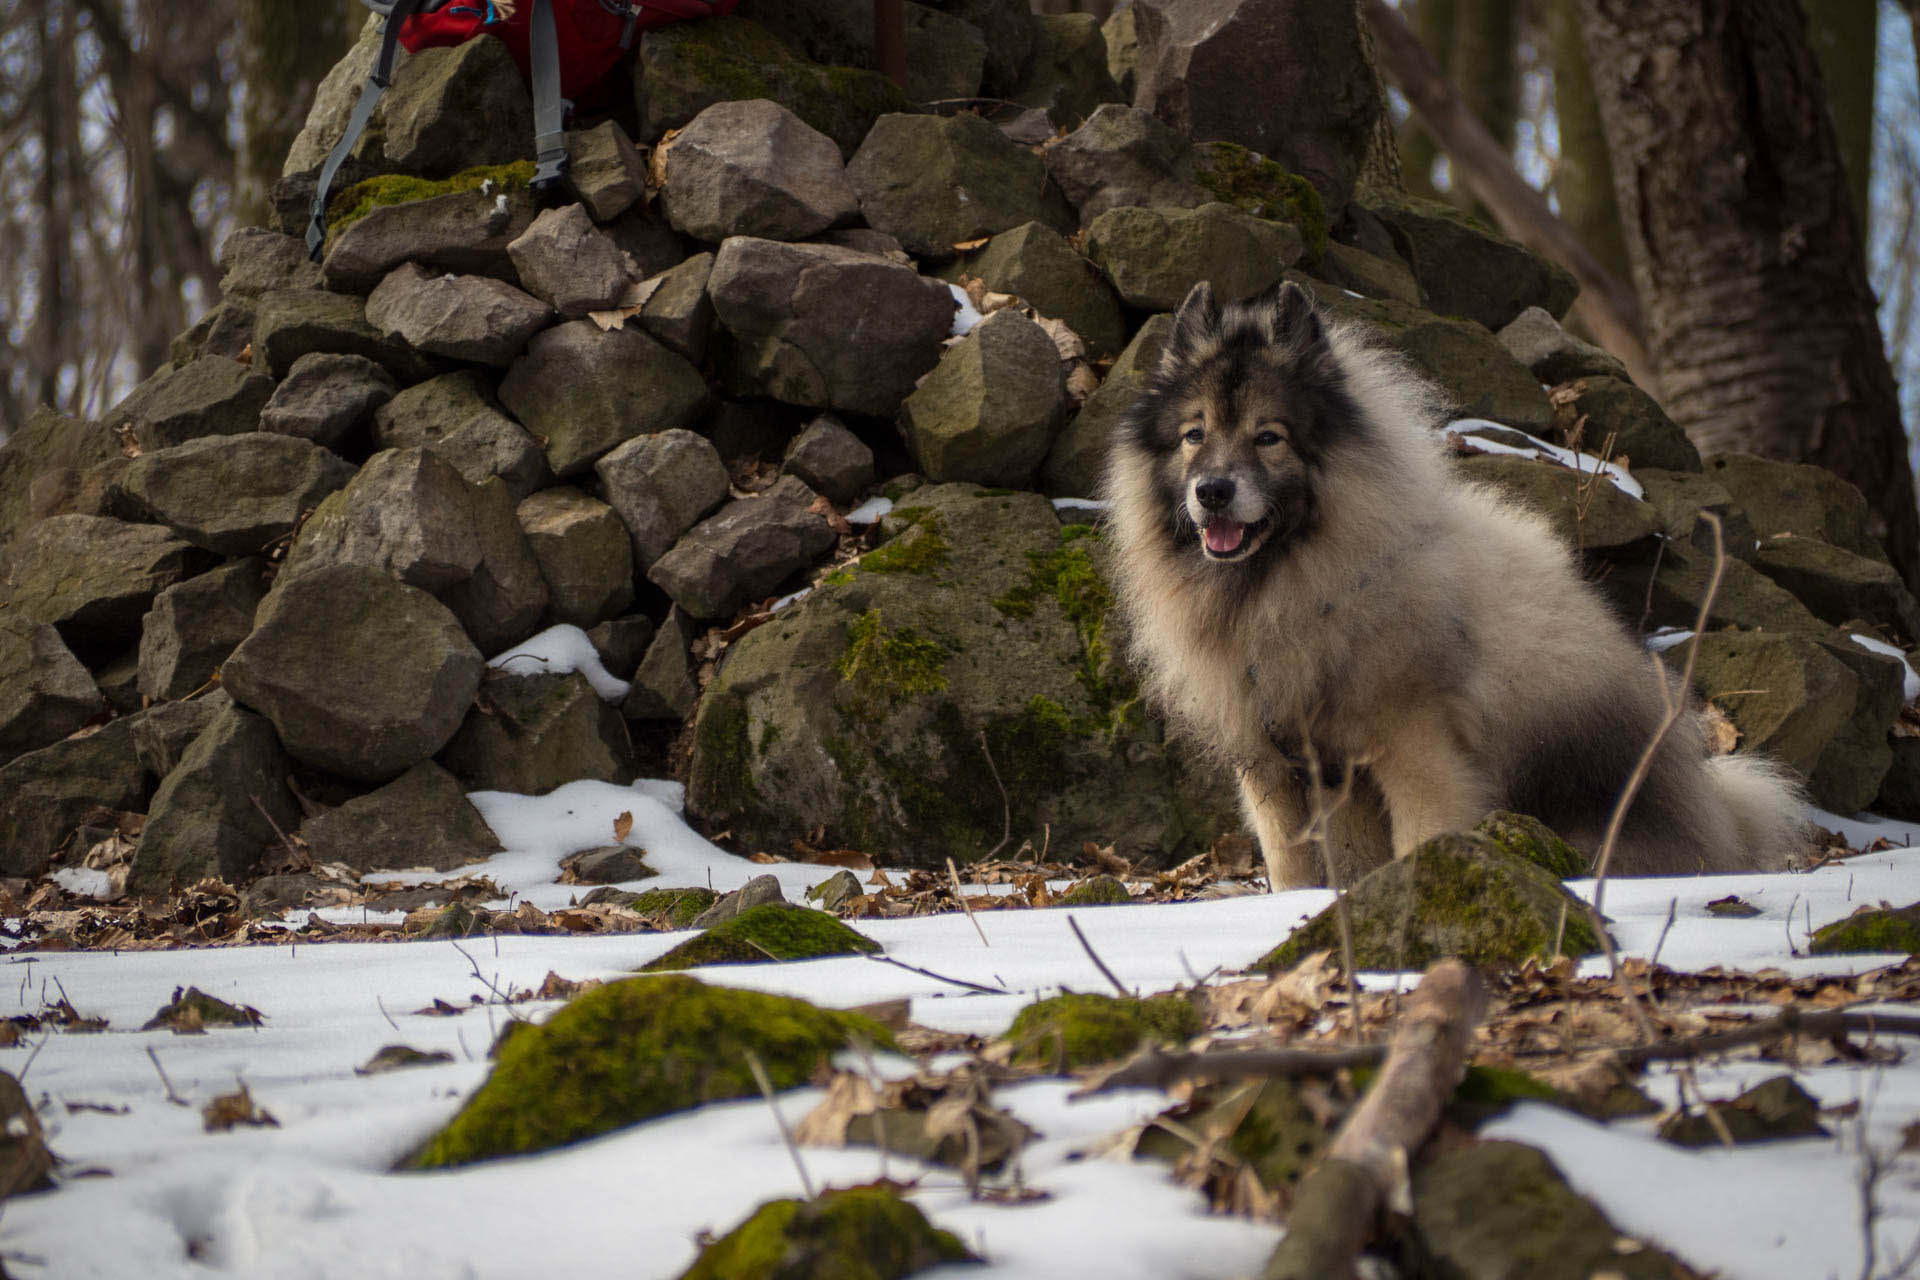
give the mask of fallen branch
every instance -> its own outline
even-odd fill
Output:
[[[1111,983],[1120,999],[1129,999],[1134,995],[1118,978],[1093,948],[1073,916],[1068,915],[1067,922],[1085,952],[1102,975]]]
[[[893,966],[945,983],[971,991],[992,995],[1009,994],[1005,988],[988,986],[968,980],[948,976],[883,955],[868,955],[868,960]]]
[[[1657,1061],[1687,1060],[1796,1035],[1829,1037],[1852,1034],[1920,1035],[1920,1016],[1886,1014],[1849,1010],[1800,1011],[1789,1007],[1778,1015],[1737,1030],[1664,1040],[1614,1051],[1615,1059],[1625,1068],[1638,1068]]]
[[[1142,1087],[1166,1090],[1181,1080],[1224,1082],[1253,1078],[1283,1078],[1332,1075],[1345,1068],[1376,1065],[1387,1055],[1386,1045],[1362,1045],[1328,1050],[1310,1049],[1253,1050],[1218,1048],[1195,1051],[1172,1051],[1157,1046],[1141,1051],[1103,1076],[1097,1077],[1070,1095],[1072,1101],[1124,1088]]]
[[[1471,1038],[1487,1007],[1486,985],[1472,969],[1453,959],[1435,963],[1406,1003],[1378,1077],[1338,1131],[1324,1159],[1303,1178],[1296,1191],[1285,1237],[1267,1262],[1261,1280],[1348,1280],[1383,1203],[1409,1212],[1408,1164],[1412,1153],[1424,1142],[1465,1070]]]

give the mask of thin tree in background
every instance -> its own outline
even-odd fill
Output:
[[[1920,587],[1920,517],[1896,392],[1869,288],[1863,243],[1821,75],[1798,0],[1580,0],[1581,23],[1609,148],[1627,246],[1667,409],[1703,449],[1745,451],[1829,467],[1865,493],[1894,563],[1910,585]]]
[[[312,103],[316,86],[351,45],[366,10],[351,0],[328,0],[324,3],[290,4],[283,0],[243,0],[240,51],[241,144],[233,202],[239,225],[263,225],[270,211],[269,194]]]

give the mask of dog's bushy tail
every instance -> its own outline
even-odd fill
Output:
[[[1712,780],[1732,812],[1743,854],[1742,865],[1761,870],[1779,870],[1802,861],[1810,845],[1803,811],[1807,800],[1801,782],[1791,770],[1769,757],[1745,752],[1709,758],[1707,764]]]

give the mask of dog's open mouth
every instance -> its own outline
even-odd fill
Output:
[[[1264,517],[1258,521],[1248,524],[1219,518],[1209,521],[1201,531],[1203,548],[1207,557],[1219,560],[1234,560],[1250,554],[1258,545],[1270,523],[1269,518]]]

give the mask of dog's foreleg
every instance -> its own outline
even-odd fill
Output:
[[[1468,829],[1490,808],[1488,788],[1462,742],[1439,709],[1416,707],[1398,717],[1380,745],[1371,767],[1385,802],[1390,823],[1393,857],[1404,858],[1426,840],[1443,833]]]
[[[1244,768],[1237,771],[1244,813],[1259,843],[1267,867],[1270,889],[1275,891],[1322,884],[1325,876],[1319,858],[1306,834],[1311,813],[1304,792],[1289,776],[1255,772]]]

